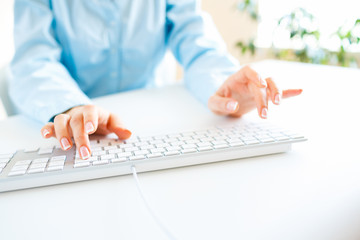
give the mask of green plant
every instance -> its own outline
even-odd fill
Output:
[[[349,28],[344,26],[339,27],[338,31],[331,36],[338,38],[339,45],[337,51],[331,51],[323,47],[322,46],[320,40],[321,35],[314,16],[303,8],[297,8],[290,13],[282,17],[278,20],[277,27],[274,32],[274,36],[272,40],[272,46],[271,51],[273,56],[279,59],[294,60],[304,62],[323,64],[331,64],[343,66],[357,66],[357,59],[349,53],[349,50],[352,46],[360,44],[360,19],[357,19],[353,25]],[[239,2],[239,10],[248,14],[253,20],[259,22],[261,18],[253,12],[257,9],[257,1],[253,0],[244,0]],[[291,43],[297,43],[297,48],[289,48],[287,49],[279,48],[275,42],[276,36],[278,32],[286,32],[289,38]],[[240,48],[242,54],[246,54],[249,51],[251,55],[255,55],[257,50],[254,39],[250,39],[248,42],[240,41],[236,43],[236,46]]]
[[[253,20],[259,20],[259,16],[257,12],[257,5],[256,1],[252,0],[242,0],[244,1],[239,1],[237,4],[237,8],[242,12],[247,12]]]
[[[359,45],[360,41],[360,19],[357,19],[354,24],[354,25],[349,28],[344,27],[346,26],[341,26],[334,35],[337,37],[340,42],[339,50],[338,50],[336,54],[338,61],[339,64],[343,66],[347,66],[357,61],[356,60],[354,56],[348,57],[347,54],[347,49],[354,45]]]
[[[272,48],[273,52],[277,58],[283,59],[287,59],[291,60],[293,58],[302,62],[306,62],[317,63],[323,62],[322,56],[327,56],[323,54],[319,54],[320,45],[319,42],[320,37],[320,33],[316,25],[314,16],[302,8],[297,8],[290,13],[280,18],[278,21],[277,27],[274,32],[281,31],[286,32],[291,42],[297,41],[301,46],[296,49],[283,49],[275,47],[274,38],[272,41]]]

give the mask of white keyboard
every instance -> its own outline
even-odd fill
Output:
[[[186,132],[156,136],[136,136],[124,141],[106,138],[91,140],[92,156],[86,160],[81,160],[75,148],[65,152],[59,146],[43,147],[21,150],[14,152],[0,153],[0,192],[73,182],[122,175],[131,174],[131,166],[135,165],[138,172],[142,172],[228,160],[289,151],[292,143],[306,140],[302,135],[263,123],[252,123],[223,127],[216,127],[206,130]]]

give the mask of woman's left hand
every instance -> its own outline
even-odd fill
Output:
[[[255,108],[257,108],[259,116],[264,119],[267,118],[268,110],[268,101],[271,100],[274,104],[279,105],[282,98],[287,98],[299,95],[302,91],[302,89],[290,89],[280,92],[272,78],[262,79],[258,73],[248,66],[245,66],[226,80],[214,95],[209,98],[208,107],[215,113],[219,115],[227,115],[235,117],[239,117]]]

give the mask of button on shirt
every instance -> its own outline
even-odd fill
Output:
[[[239,68],[237,61],[227,53],[225,45],[209,16],[201,11],[198,2],[194,0],[49,0],[15,0],[15,24],[14,35],[16,52],[10,67],[11,75],[9,83],[10,97],[21,112],[43,122],[47,121],[57,114],[78,105],[91,104],[91,98],[124,91],[155,85],[155,70],[169,48],[177,60],[184,68],[184,85],[204,104],[227,77]]]

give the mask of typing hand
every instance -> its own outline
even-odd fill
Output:
[[[262,79],[258,73],[249,67],[245,66],[237,72],[229,77],[218,90],[214,95],[209,98],[208,107],[215,113],[221,115],[227,115],[235,117],[239,117],[255,108],[257,108],[259,116],[264,119],[267,118],[268,106],[268,101],[271,100],[274,104],[279,105],[282,98],[287,98],[299,95],[302,91],[302,89],[290,89],[280,92],[275,83],[271,78]]]
[[[45,138],[56,137],[60,143],[63,150],[69,150],[72,146],[71,136],[73,137],[81,158],[86,159],[90,157],[91,153],[89,139],[89,135],[95,133],[102,135],[106,135],[113,132],[121,139],[126,139],[131,136],[131,132],[124,127],[117,116],[101,108],[91,105],[81,106],[75,107],[64,113],[57,115],[54,119],[54,123],[48,122],[41,130],[42,136]]]

